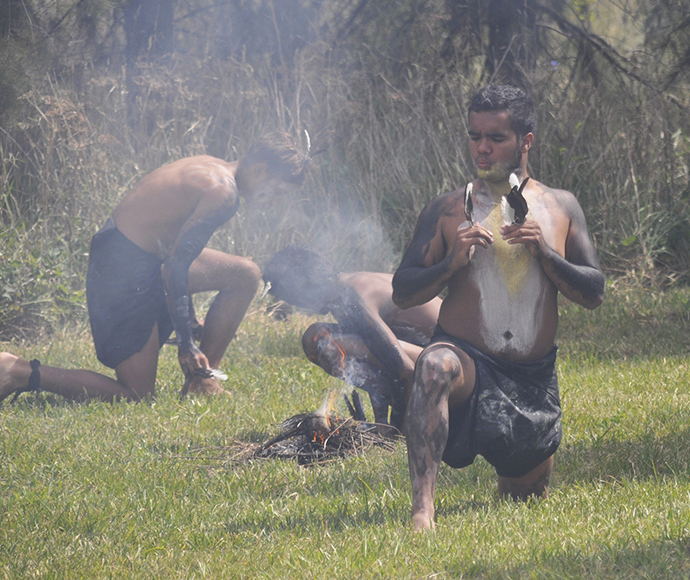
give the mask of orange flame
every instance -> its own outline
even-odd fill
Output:
[[[325,446],[330,436],[339,432],[332,419],[335,417],[335,406],[344,384],[339,382],[337,387],[330,389],[322,404],[315,414],[324,418],[324,422],[323,429],[315,428],[313,434],[313,441]],[[315,342],[324,337],[328,339],[329,343],[337,349],[340,355],[340,369],[344,375],[346,353],[332,337],[329,331],[324,329],[315,336],[314,340]]]

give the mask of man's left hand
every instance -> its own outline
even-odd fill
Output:
[[[528,219],[522,224],[514,224],[501,227],[501,234],[504,240],[509,244],[523,244],[535,259],[547,256],[550,248],[545,240],[540,226],[538,222],[532,219]]]

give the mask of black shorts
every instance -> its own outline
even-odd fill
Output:
[[[142,349],[150,337],[154,324],[158,323],[159,338],[161,346],[173,332],[173,324],[167,306],[161,272],[162,260],[133,243],[120,232],[111,217],[102,229],[92,238],[86,284],[88,310],[92,333],[98,360],[111,369]]]
[[[554,454],[562,438],[561,413],[557,375],[555,365],[557,346],[541,360],[532,362],[511,362],[489,356],[464,341],[448,335],[439,329],[430,342],[449,342],[458,347],[474,360],[476,371],[475,387],[470,399],[462,408],[450,414],[448,440],[442,460],[453,468],[469,466],[479,454],[495,467],[498,476],[520,478]]]

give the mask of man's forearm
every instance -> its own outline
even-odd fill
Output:
[[[446,286],[455,272],[451,267],[450,256],[431,267],[411,267],[398,269],[393,278],[393,302],[399,307],[404,309],[427,303],[437,296]]]
[[[217,212],[217,214],[200,220],[186,231],[179,239],[173,252],[164,262],[162,270],[169,310],[178,339],[178,343],[180,347],[188,350],[195,346],[193,339],[190,317],[194,310],[190,306],[190,300],[188,288],[189,268],[205,247],[222,217],[221,212]]]
[[[602,303],[604,294],[605,279],[601,271],[596,267],[572,264],[553,250],[550,250],[547,256],[540,261],[544,271],[561,293],[570,300],[590,309],[594,309]]]
[[[190,314],[190,298],[188,292],[188,272],[184,265],[172,259],[165,262],[163,269],[163,275],[169,312],[177,337],[179,346],[188,350],[191,346],[193,342],[193,334],[191,326]]]
[[[369,350],[382,365],[392,380],[400,379],[404,377],[405,368],[398,342],[392,332],[386,332],[382,322],[374,319],[363,305],[360,296],[353,290],[348,288],[342,293],[338,304],[332,308],[332,313],[344,331],[359,335]]]
[[[169,307],[172,320],[178,340],[178,345],[186,350],[190,350],[194,342],[194,340],[189,311],[189,297],[185,295],[175,299]]]

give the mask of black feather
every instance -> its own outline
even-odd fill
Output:
[[[522,193],[529,178],[528,176],[519,187],[514,186],[506,197],[508,203],[514,211],[514,215],[513,224],[521,224],[525,221],[528,211],[528,205]]]

